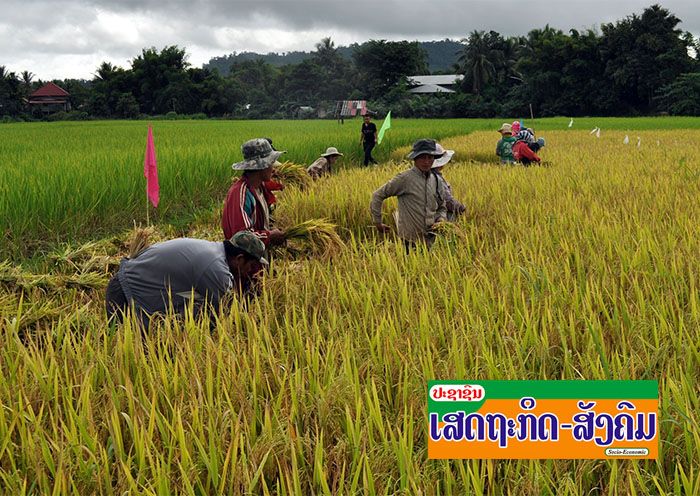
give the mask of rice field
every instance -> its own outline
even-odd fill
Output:
[[[440,143],[457,151],[443,173],[467,211],[457,224],[458,235],[441,237],[431,251],[405,252],[402,245],[372,229],[367,205],[373,190],[409,164],[403,160],[412,139],[430,134],[418,122],[382,152],[382,165],[369,169],[348,167],[303,189],[290,187],[277,194],[279,205],[273,216],[282,228],[321,218],[335,224],[343,246],[324,256],[278,249],[260,297],[246,305],[236,300],[211,333],[208,322],[164,316],[143,340],[130,322],[112,329],[104,325],[103,287],[128,249],[130,214],[124,208],[103,235],[85,240],[86,229],[68,230],[65,239],[43,239],[41,258],[16,256],[0,265],[0,494],[700,494],[699,339],[700,308],[697,212],[700,208],[700,156],[696,120],[684,130],[645,129],[647,121],[627,120],[627,128],[592,122],[584,129],[567,129],[568,119],[542,122],[544,167],[506,167],[495,164],[496,132],[461,132],[494,123],[446,121]],[[659,460],[428,461],[427,455],[426,381],[451,378],[476,380],[647,379],[659,380]],[[228,165],[238,159],[239,137],[233,149],[199,147],[193,133],[182,133],[181,153],[207,154],[223,168],[221,183],[211,182],[212,198],[182,218],[156,217],[154,241],[184,235],[220,240],[220,202],[231,179]],[[296,162],[307,147],[291,129],[272,137]],[[134,139],[135,185],[139,184],[146,135],[125,125]],[[158,141],[158,127],[154,127],[159,164],[175,160]],[[325,149],[325,139],[315,134],[305,140]],[[10,235],[6,253],[23,253]],[[596,124],[602,128],[600,139],[588,133]],[[385,202],[387,224],[395,202]]]
[[[146,122],[97,122],[18,124],[0,126],[0,156],[4,165],[0,170],[0,232],[5,233],[4,242],[0,242],[0,256],[24,256],[60,241],[85,241],[118,233],[137,222],[146,222],[146,206],[143,167],[148,126]],[[158,165],[161,202],[157,210],[151,208],[150,215],[156,221],[183,223],[194,220],[215,203],[223,200],[232,178],[231,164],[241,160],[240,145],[249,139],[264,136],[272,138],[276,148],[289,151],[282,159],[308,165],[325,152],[327,146],[334,145],[346,154],[344,164],[356,165],[363,151],[359,143],[361,122],[357,119],[340,125],[333,121],[158,121],[152,123]],[[441,121],[402,120],[376,150],[377,159],[385,159],[393,147],[412,142],[416,133],[425,132],[440,138],[465,133],[481,123],[463,120]]]
[[[143,165],[148,123],[136,121],[95,121],[89,122],[34,123],[0,125],[0,233],[4,234],[0,246],[0,255],[17,261],[46,251],[63,242],[88,241],[117,234],[136,223],[145,222],[147,206],[144,191]],[[334,121],[158,121],[152,123],[158,161],[161,202],[158,209],[150,209],[150,216],[154,221],[182,225],[192,222],[223,200],[232,178],[230,165],[241,159],[240,146],[245,140],[262,136],[270,137],[278,149],[287,150],[284,160],[308,165],[330,146],[335,146],[346,155],[337,165],[338,169],[352,168],[359,164],[363,152],[359,144],[360,122],[357,118],[340,125]],[[386,161],[397,147],[409,145],[418,137],[430,136],[437,139],[466,134],[475,130],[498,129],[500,120],[413,120],[393,119],[393,128],[373,153],[379,161]],[[697,118],[636,118],[634,129],[671,129],[700,128]],[[595,126],[603,127],[604,131],[627,128],[629,120],[621,119],[577,118],[573,129],[591,129]],[[568,129],[568,118],[556,118],[534,121],[538,130]],[[493,160],[492,150],[485,150],[482,160]]]

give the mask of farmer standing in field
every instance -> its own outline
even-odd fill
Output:
[[[424,242],[430,247],[434,240],[434,234],[428,232],[434,224],[446,220],[445,195],[442,184],[436,174],[431,171],[432,166],[436,158],[441,157],[443,153],[437,149],[435,139],[420,139],[414,142],[412,150],[407,157],[414,160],[414,166],[410,169],[400,173],[373,193],[370,208],[374,224],[380,232],[390,233],[390,227],[382,223],[382,204],[386,198],[394,196],[398,197],[398,235],[403,239],[407,249],[414,247],[419,242]]]
[[[361,139],[360,143],[363,147],[364,151],[364,165],[368,166],[370,162],[377,165],[377,161],[372,157],[371,153],[377,142],[377,129],[375,124],[370,121],[370,115],[365,114],[361,132]]]
[[[233,289],[241,294],[247,294],[251,288],[250,277],[258,265],[268,263],[264,257],[265,247],[258,237],[249,232],[240,232],[228,240],[221,242],[184,238],[170,240],[151,245],[133,258],[123,258],[117,273],[108,283],[105,297],[108,322],[121,321],[124,312],[131,306],[144,329],[148,330],[151,316],[155,313],[165,313],[170,309],[183,316],[186,309],[192,304],[195,316],[205,309],[218,313],[222,297]]]
[[[223,235],[228,239],[238,232],[243,231],[249,231],[256,235],[263,243],[267,249],[271,245],[284,243],[284,231],[270,228],[269,204],[266,198],[268,194],[263,183],[272,179],[273,166],[280,155],[287,152],[274,150],[269,142],[263,138],[246,141],[241,147],[244,160],[232,165],[232,169],[244,171],[242,176],[231,186],[224,204],[222,220]]]
[[[307,168],[307,173],[315,180],[324,175],[330,174],[332,165],[338,158],[344,156],[334,147],[328,147],[325,153]]]

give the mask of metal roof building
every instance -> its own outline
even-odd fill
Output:
[[[418,75],[408,77],[409,92],[415,94],[455,93],[454,87],[464,76],[460,74],[454,74],[452,75]]]

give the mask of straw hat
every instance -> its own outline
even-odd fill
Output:
[[[320,156],[326,157],[335,155],[344,156],[344,154],[339,152],[336,147],[328,147],[325,153]]]
[[[507,123],[503,123],[500,129],[498,129],[498,132],[502,133],[500,134],[508,133],[512,133],[512,129],[511,125]]]

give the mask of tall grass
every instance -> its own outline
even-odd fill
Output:
[[[275,260],[259,297],[247,305],[234,304],[210,334],[208,323],[165,317],[143,341],[130,323],[112,329],[105,326],[100,292],[89,288],[3,285],[0,301],[0,492],[19,494],[125,494],[565,494],[696,494],[700,492],[698,395],[700,310],[697,212],[700,205],[700,152],[686,144],[700,139],[698,131],[687,131],[677,144],[674,132],[641,132],[643,147],[622,145],[625,132],[603,133],[599,139],[584,132],[559,131],[545,133],[548,145],[541,154],[551,167],[502,167],[491,162],[496,136],[492,131],[442,141],[458,153],[443,173],[468,210],[459,222],[460,238],[440,237],[431,251],[405,252],[402,245],[372,232],[368,206],[371,191],[408,163],[345,171],[317,181],[302,194],[288,188],[279,194],[278,222],[287,225],[322,216],[339,225],[346,245],[332,259]],[[658,379],[660,387],[660,449],[657,461],[427,461],[426,422],[426,380],[449,379]],[[52,275],[98,274],[105,283],[115,260],[127,250],[122,238],[85,247],[67,247],[52,256]],[[218,228],[218,211],[185,228],[188,233],[214,233]],[[88,261],[106,256],[103,266]]]

